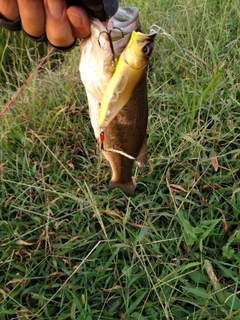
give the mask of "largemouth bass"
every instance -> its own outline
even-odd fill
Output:
[[[120,7],[118,11],[108,22],[106,27],[97,19],[91,19],[91,36],[84,40],[81,45],[81,53],[80,70],[81,78],[86,90],[92,127],[93,127],[96,139],[101,147],[101,151],[105,157],[110,163],[112,170],[112,177],[109,183],[109,189],[119,188],[128,196],[134,196],[135,192],[132,177],[132,168],[135,159],[141,172],[144,171],[147,160],[147,154],[146,133],[148,114],[147,88],[146,85],[146,68],[153,46],[153,41],[156,34],[147,35],[139,32],[134,32],[140,30],[138,14],[138,9],[134,7]]]

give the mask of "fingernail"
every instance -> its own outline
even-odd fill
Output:
[[[61,18],[63,13],[64,9],[62,1],[56,0],[50,0],[52,1],[48,1],[48,8],[50,13],[53,17],[59,19],[57,18]]]
[[[68,16],[69,19],[72,25],[77,28],[78,26],[79,28],[82,24],[82,17],[79,15],[73,13],[69,13]]]

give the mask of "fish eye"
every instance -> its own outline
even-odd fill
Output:
[[[143,47],[143,55],[147,58],[149,58],[152,52],[153,48],[153,43],[148,43],[147,45]]]

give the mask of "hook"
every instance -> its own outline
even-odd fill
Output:
[[[121,33],[122,34],[122,38],[124,38],[124,36],[123,32],[120,28],[116,27],[111,28],[108,32],[107,26],[106,28],[106,32],[105,30],[100,32],[99,36],[98,37],[98,43],[101,48],[101,45],[99,40],[100,36],[104,33],[107,35],[110,45],[111,51],[112,51],[113,61],[116,61],[115,53],[113,44],[111,36],[111,34],[114,29],[118,29]]]

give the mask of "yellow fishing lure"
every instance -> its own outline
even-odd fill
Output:
[[[148,64],[148,61],[153,49],[153,43],[156,33],[150,34],[145,34],[133,31],[131,37],[127,46],[121,54],[117,64],[116,69],[104,93],[101,103],[99,122],[99,127],[106,127],[130,99],[134,90],[145,71]]]

